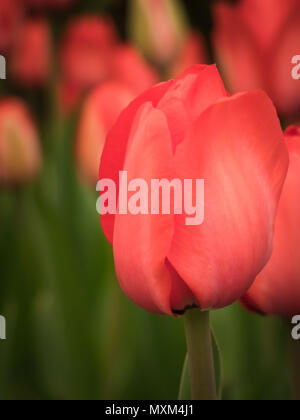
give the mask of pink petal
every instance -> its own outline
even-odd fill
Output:
[[[100,178],[105,179],[112,179],[116,184],[118,193],[119,173],[123,168],[125,155],[133,121],[138,110],[143,104],[150,101],[155,106],[173,83],[172,81],[167,83],[163,83],[156,86],[147,91],[130,104],[122,113],[114,126],[107,136],[100,166]],[[101,218],[102,228],[108,240],[112,245],[113,242],[113,235],[115,216],[113,215],[106,215]]]
[[[172,275],[165,263],[167,253],[171,243],[174,229],[174,219],[172,215],[134,215],[130,214],[116,216],[114,234],[114,253],[117,276],[124,291],[133,301],[148,311],[160,313],[172,314],[170,303],[172,284]],[[151,103],[146,103],[139,111],[136,117],[123,169],[128,172],[128,182],[133,179],[140,178],[147,181],[150,186],[151,179],[172,178],[172,143],[165,116],[161,111],[154,109]]]
[[[202,113],[197,121],[193,132],[188,139],[178,146],[175,157],[175,166],[182,179],[205,179],[205,220],[201,226],[185,226],[185,216],[176,216],[175,233],[168,257],[169,261],[197,298],[200,307],[204,309],[217,308],[229,305],[244,294],[269,259],[272,249],[274,219],[281,190],[288,166],[288,158],[279,121],[273,104],[263,92],[258,91],[237,95],[229,99],[223,99]]]
[[[294,127],[286,131],[286,141],[290,156],[290,164],[288,174],[284,186],[279,206],[275,229],[274,251],[268,264],[258,276],[254,284],[244,299],[251,302],[252,307],[267,314],[278,315],[286,317],[291,317],[300,313],[300,202],[299,198],[300,194],[300,130]]]
[[[190,126],[203,110],[221,98],[228,96],[216,66],[196,65],[190,68],[181,75],[174,83],[162,98],[157,107],[164,112],[167,118],[173,142],[174,149],[182,141],[183,141]]]

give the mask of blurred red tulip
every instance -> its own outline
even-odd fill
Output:
[[[255,282],[242,302],[251,309],[271,315],[279,315],[285,317],[291,317],[300,313],[300,202],[299,198],[300,194],[300,127],[289,127],[285,133],[285,137],[290,157],[290,165],[280,201],[278,213],[275,226],[275,235],[274,250],[271,259],[265,268],[258,276]]]
[[[92,18],[83,18],[73,23],[67,32],[62,47],[62,77],[59,88],[61,106],[64,111],[68,111],[74,107],[83,93],[87,90],[101,83],[109,81],[117,81],[124,85],[136,95],[139,94],[159,81],[158,73],[149,65],[135,48],[128,44],[122,44],[118,42],[118,38],[114,28],[109,21],[96,17]]]
[[[19,0],[1,0],[0,3],[0,53],[6,54],[14,43],[21,22],[22,16],[22,9]]]
[[[106,79],[110,74],[110,60],[113,48],[117,42],[117,35],[113,24],[108,20],[100,17],[90,16],[82,17],[75,20],[68,26],[62,42],[61,54],[63,79],[82,88],[88,88]]]
[[[231,91],[236,92],[256,88],[262,88],[269,94],[282,114],[292,117],[300,112],[300,83],[292,78],[292,58],[299,53],[300,25],[300,4],[298,0],[242,0],[236,4],[217,3],[214,8],[215,27],[214,36],[214,44],[217,58],[221,66]]]
[[[134,99],[134,94],[127,86],[117,82],[107,82],[97,88],[89,95],[84,104],[80,120],[76,148],[76,155],[80,171],[83,177],[95,187],[98,177],[100,160],[104,146],[106,135],[117,119],[122,110],[128,105],[130,101]]]
[[[121,45],[115,49],[112,59],[112,77],[127,85],[137,95],[141,93],[153,85],[159,82],[159,77],[156,71],[150,66],[133,46],[129,45]]]
[[[41,154],[38,133],[27,108],[24,103],[16,99],[5,99],[0,102],[0,183],[6,185],[19,185],[29,181],[36,175],[40,168],[41,164]]]
[[[138,46],[145,55],[155,62],[161,65],[169,64],[176,56],[180,49],[184,38],[186,28],[185,21],[185,13],[180,0],[131,0],[131,10],[129,22],[129,28],[133,42]]]
[[[197,64],[208,64],[208,54],[206,48],[205,42],[203,38],[200,34],[195,31],[191,31],[187,37],[180,52],[178,56],[175,60],[170,69],[170,78],[175,78],[191,66]]]
[[[102,217],[102,227],[108,239],[113,245],[116,270],[121,286],[130,298],[144,309],[158,313],[171,314],[183,311],[192,304],[204,309],[218,308],[231,304],[245,293],[270,257],[272,249],[274,220],[281,190],[288,168],[288,156],[278,118],[273,104],[264,92],[256,91],[229,97],[215,66],[195,66],[173,81],[157,85],[133,101],[121,115],[107,137],[100,166],[100,178],[114,180],[119,194],[119,171],[127,171],[128,181],[136,178],[145,180],[149,184],[153,179],[182,180],[205,179],[205,220],[201,226],[186,226],[186,215],[156,215],[108,214]]]
[[[53,9],[62,8],[66,8],[70,6],[75,3],[76,0],[22,0],[26,5],[27,6],[37,9],[48,8],[55,8]]]
[[[75,84],[64,80],[61,80],[58,82],[56,94],[57,93],[59,109],[60,114],[64,115],[72,111],[76,106],[79,102],[83,95],[83,91],[82,88]]]
[[[51,37],[49,24],[43,20],[31,20],[24,23],[16,45],[12,52],[11,63],[12,61],[12,73],[15,80],[23,84],[31,86],[39,86],[45,84],[50,76],[51,68]]]

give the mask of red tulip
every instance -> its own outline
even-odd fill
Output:
[[[138,95],[159,81],[158,73],[150,66],[133,46],[117,42],[117,35],[111,23],[103,19],[97,18],[85,18],[73,23],[67,32],[62,49],[62,77],[59,88],[61,106],[64,111],[68,111],[74,107],[83,93],[102,82],[113,81],[126,85],[127,89]]]
[[[64,80],[58,81],[57,90],[57,94],[59,105],[59,112],[63,115],[72,111],[79,102],[83,94],[83,90],[77,85],[73,83],[68,82]]]
[[[290,164],[279,205],[275,228],[274,250],[271,259],[265,268],[258,276],[255,282],[243,300],[246,306],[255,310],[266,314],[290,317],[300,313],[300,202],[299,198],[300,192],[300,129],[296,127],[289,127],[284,134],[290,157]]]
[[[134,97],[133,92],[127,88],[127,86],[117,82],[107,82],[94,90],[85,101],[79,125],[78,135],[76,149],[76,155],[80,171],[84,178],[95,186],[98,178],[100,159],[104,146],[106,135],[116,121],[118,116]]]
[[[41,154],[38,135],[36,128],[26,107],[22,102],[16,99],[5,99],[0,102],[0,183],[7,185],[18,185],[30,181],[37,173],[41,165]]]
[[[112,77],[125,84],[136,93],[136,95],[141,93],[153,85],[159,82],[159,77],[155,70],[150,66],[133,46],[129,45],[121,45],[115,49],[112,58]]]
[[[175,60],[171,67],[170,72],[170,78],[175,78],[191,66],[197,64],[204,64],[208,63],[208,56],[204,40],[202,36],[193,30],[188,36],[185,41],[183,46],[178,56]]]
[[[154,215],[108,214],[102,217],[102,226],[106,236],[113,246],[116,269],[121,286],[130,298],[144,309],[157,313],[172,314],[183,311],[189,306],[196,305],[204,310],[223,307],[230,304],[244,295],[271,255],[273,238],[273,226],[279,198],[288,167],[288,156],[278,118],[274,106],[265,93],[258,91],[244,93],[229,97],[215,66],[195,66],[173,81],[157,85],[133,101],[121,115],[107,137],[100,166],[100,178],[115,181],[118,195],[120,190],[119,179],[120,171],[127,171],[128,181],[140,178],[149,183],[154,179],[205,180],[205,222],[199,226],[187,226],[185,214]]]
[[[118,44],[118,39],[117,34],[113,25],[109,20],[95,16],[85,16],[72,21],[68,27],[64,36],[61,49],[61,79],[59,83],[58,90],[60,105],[62,112],[67,112],[71,111],[85,92],[112,77],[112,61],[113,53]]]
[[[117,40],[117,35],[114,27],[110,21],[99,17],[89,16],[87,17],[81,17],[71,23],[68,27],[63,39],[61,52],[62,62],[62,70],[63,78],[66,82],[77,85],[81,88],[88,88],[106,79],[110,74],[110,62],[112,51],[116,44]]]
[[[0,53],[5,54],[7,53],[14,43],[16,36],[18,32],[21,20],[22,14],[22,9],[20,6],[19,0],[1,0],[0,3]]]
[[[242,0],[236,4],[220,3],[215,5],[214,10],[215,23],[214,42],[217,57],[221,66],[231,91],[235,92],[242,91],[246,89],[261,88],[267,91],[277,106],[280,112],[287,116],[292,116],[300,111],[300,83],[292,78],[292,58],[299,53],[300,25],[300,5],[298,0]]]
[[[66,8],[70,6],[75,3],[76,0],[22,0],[26,5],[35,9],[49,8],[58,9],[62,8],[60,9]]]
[[[45,84],[50,76],[51,66],[51,39],[50,28],[47,22],[43,20],[30,20],[23,25],[17,44],[13,51],[11,60],[12,62],[12,74],[17,81],[23,84],[32,86]]]

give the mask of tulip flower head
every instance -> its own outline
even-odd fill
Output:
[[[300,26],[300,5],[298,0],[242,0],[235,4],[220,2],[214,5],[214,15],[215,27],[213,39],[216,55],[230,89],[233,93],[249,89],[263,88],[276,104],[279,111],[288,118],[299,114],[300,106],[300,83],[292,77],[292,60],[299,52]]]
[[[23,26],[19,36],[11,58],[12,64],[12,73],[15,80],[22,84],[32,86],[39,86],[45,84],[50,76],[51,66],[51,39],[50,28],[47,22],[43,20],[31,20],[26,22]]]
[[[159,81],[159,76],[153,67],[147,63],[137,49],[130,45],[118,42],[118,38],[114,28],[110,21],[102,18],[89,17],[80,19],[74,22],[70,27],[63,42],[62,53],[62,79],[59,85],[59,93],[62,109],[64,111],[68,111],[76,105],[80,97],[89,90],[102,83],[111,82],[117,82],[126,86],[128,90],[132,91],[136,96]]]
[[[41,164],[41,153],[38,135],[36,128],[26,107],[22,102],[16,99],[5,99],[0,102],[0,184],[5,185],[19,185],[29,181],[36,175],[40,168]]]
[[[154,180],[181,181],[202,179],[205,183],[205,217],[202,225],[192,226],[186,224],[186,213],[178,214],[175,209],[168,214],[150,212],[133,214],[120,212],[103,214],[101,219],[104,232],[113,247],[117,275],[122,288],[133,301],[146,310],[157,313],[174,315],[183,312],[193,305],[205,310],[227,306],[245,294],[258,274],[269,260],[272,250],[274,223],[278,202],[288,166],[288,155],[277,113],[272,103],[265,93],[260,91],[247,92],[230,97],[226,90],[215,66],[198,65],[190,68],[176,79],[156,86],[142,94],[123,111],[107,137],[100,166],[100,179],[109,179],[116,186],[117,198],[120,190],[120,172],[126,172],[129,181],[141,178],[148,185]]]
[[[114,51],[112,57],[112,66],[111,75],[113,79],[115,79],[124,84],[138,95],[159,81],[159,76],[153,67],[149,65],[137,50],[133,46],[124,44],[126,45],[119,45]]]
[[[14,44],[21,22],[22,18],[22,8],[18,0],[1,0],[0,5],[0,54],[6,54]]]
[[[113,48],[116,44],[118,38],[114,27],[110,20],[101,17],[93,16],[85,16],[72,21],[67,28],[62,43],[61,54],[63,79],[82,88],[89,88],[104,80],[109,76],[110,68],[110,59]]]
[[[79,124],[78,136],[76,146],[76,155],[80,172],[84,179],[95,186],[97,182],[99,171],[99,166],[102,153],[104,146],[106,135],[113,125],[121,112],[134,98],[134,93],[124,84],[117,82],[107,82],[94,89],[84,102]]]
[[[177,0],[131,0],[131,12],[130,27],[131,37],[134,43],[140,48],[143,53],[153,61],[161,65],[169,64],[171,60],[175,58],[181,47],[184,39],[186,26],[185,23],[185,15],[181,3]]]
[[[248,307],[257,311],[270,315],[275,315],[292,318],[295,315],[300,313],[300,202],[299,198],[300,194],[300,127],[292,126],[287,129],[285,133],[285,140],[289,151],[290,161],[289,169],[280,201],[275,227],[274,250],[271,259],[265,268],[258,276],[255,282],[243,300],[243,303]]]
[[[180,52],[172,64],[170,70],[170,78],[174,78],[178,76],[185,71],[185,70],[193,65],[200,64],[204,64],[208,63],[208,55],[203,37],[195,31],[191,31],[186,38]]]

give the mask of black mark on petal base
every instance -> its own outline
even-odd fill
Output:
[[[187,310],[196,309],[200,307],[196,305],[188,305],[190,306],[186,306],[184,309],[180,310],[175,310],[175,309],[171,311],[174,313],[174,315],[181,316],[185,314]]]

